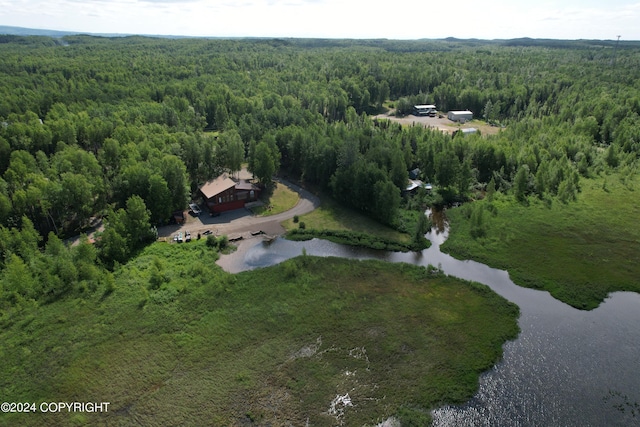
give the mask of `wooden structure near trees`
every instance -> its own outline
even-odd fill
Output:
[[[211,213],[217,213],[237,209],[244,207],[247,202],[257,201],[261,188],[246,180],[234,180],[225,173],[215,179],[209,181],[202,185],[199,190],[200,194]]]

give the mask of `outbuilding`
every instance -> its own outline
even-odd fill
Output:
[[[473,119],[473,114],[470,110],[467,110],[463,111],[449,111],[447,116],[449,120],[456,122],[459,122],[464,123]]]
[[[436,107],[436,106],[432,104],[428,104],[426,105],[415,105],[413,109],[413,114],[416,116],[428,116],[433,117],[437,114]]]

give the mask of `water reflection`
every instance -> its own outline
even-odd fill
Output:
[[[257,241],[243,243],[236,253],[222,258],[220,264],[228,271],[237,272],[276,264],[301,254],[304,249],[309,255],[341,257],[355,259],[377,259],[393,262],[440,266],[444,272],[453,276],[486,284],[499,294],[520,306],[521,314],[519,321],[521,333],[516,340],[504,345],[504,359],[481,377],[479,392],[464,406],[448,406],[434,411],[434,426],[619,426],[640,425],[640,294],[620,292],[613,294],[597,309],[587,312],[577,310],[552,298],[549,293],[515,286],[507,273],[473,261],[461,261],[441,252],[439,247],[447,238],[447,228],[434,220],[435,227],[426,235],[432,243],[431,247],[419,253],[400,253],[357,248],[315,239],[304,243],[277,239],[269,244]]]

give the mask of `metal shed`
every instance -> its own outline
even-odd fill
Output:
[[[470,110],[466,110],[464,111],[449,111],[447,116],[449,120],[456,122],[461,122],[463,123],[469,121],[473,119],[473,114]]]

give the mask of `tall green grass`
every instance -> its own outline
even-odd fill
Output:
[[[306,232],[297,231],[301,234],[307,234],[332,240],[342,243],[350,239],[354,245],[366,245],[366,242],[358,242],[360,236],[364,234],[377,237],[373,240],[397,242],[401,246],[407,247],[411,245],[411,235],[396,230],[373,219],[351,208],[340,205],[331,198],[325,195],[321,195],[321,205],[313,211],[298,218],[298,222],[292,219],[283,222],[283,226],[289,231],[299,229],[299,223],[303,221],[306,227]],[[327,235],[319,236],[322,231],[329,231],[336,235],[342,236],[339,240]],[[352,232],[352,238],[347,237]]]
[[[300,241],[309,240],[313,238],[319,238],[329,240],[341,244],[363,247],[379,250],[400,251],[408,251],[416,248],[410,244],[400,243],[398,241],[386,239],[377,235],[369,233],[349,231],[347,230],[318,230],[305,228],[291,229],[287,234],[287,239]]]
[[[603,178],[581,181],[582,190],[576,202],[565,204],[555,201],[550,204],[530,197],[528,206],[517,203],[510,197],[499,197],[491,203],[487,201],[475,202],[484,206],[484,211],[481,238],[472,238],[472,228],[473,204],[447,211],[451,226],[449,238],[442,249],[459,258],[472,258],[496,267],[508,270],[513,280],[519,285],[548,290],[554,297],[580,309],[592,309],[598,306],[610,292],[626,290],[640,292],[640,204],[637,190],[638,180],[622,182],[616,175]]]
[[[116,273],[116,290],[86,299],[67,299],[25,311],[19,321],[4,325],[0,333],[0,388],[4,401],[107,401],[111,403],[107,414],[0,414],[0,425],[287,425],[336,425],[339,421],[329,413],[330,401],[348,393],[354,406],[344,407],[343,425],[372,425],[394,414],[406,420],[429,419],[428,410],[440,404],[466,401],[476,390],[479,373],[493,365],[501,356],[501,344],[516,336],[518,309],[483,286],[460,281],[420,267],[371,261],[353,261],[302,256],[273,267],[231,276],[213,264],[218,254],[199,240],[183,245],[154,244]]]

